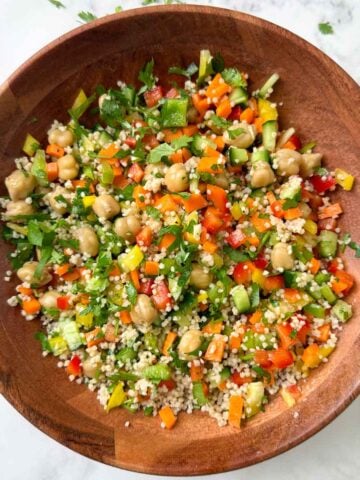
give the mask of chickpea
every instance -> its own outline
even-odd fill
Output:
[[[227,189],[229,186],[229,181],[227,175],[222,173],[214,175],[214,184],[224,189]]]
[[[136,302],[130,314],[132,320],[134,324],[139,325],[151,325],[158,316],[158,312],[152,303],[150,297],[145,294],[139,294],[137,298]]]
[[[204,270],[204,269],[201,265],[197,264],[193,264],[192,267],[192,271],[190,277],[190,284],[196,288],[197,289],[204,289],[208,288],[208,287],[212,281],[213,277],[211,273]]]
[[[202,333],[198,330],[193,329],[189,330],[182,336],[178,345],[178,351],[181,357],[185,359],[192,358],[189,354],[199,348],[201,344]]]
[[[32,193],[36,186],[36,181],[34,176],[29,174],[26,175],[25,173],[19,170],[14,170],[9,176],[5,178],[5,184],[9,193],[11,200],[22,200],[26,198],[30,193]]]
[[[99,243],[98,238],[93,228],[89,226],[83,226],[77,229],[74,236],[78,239],[79,243],[79,249],[81,253],[84,253],[92,257],[97,256],[99,249]]]
[[[54,308],[58,308],[57,305],[57,300],[60,296],[60,295],[57,291],[51,290],[53,291],[48,291],[43,294],[39,297],[39,303],[40,303],[42,307],[49,309]]]
[[[129,216],[118,218],[116,219],[114,225],[114,230],[117,235],[130,242],[134,241],[135,237],[141,229],[141,225],[139,219],[134,215],[127,215]]]
[[[189,188],[189,181],[187,172],[184,165],[181,163],[175,163],[168,169],[165,175],[165,184],[167,188],[170,192],[183,192]]]
[[[32,205],[27,203],[23,200],[20,200],[16,201],[9,201],[6,207],[6,217],[14,217],[18,215],[29,215],[33,213],[34,213],[34,209]],[[15,219],[15,221],[20,221],[16,219]]]
[[[321,166],[322,154],[320,153],[304,153],[301,160],[300,167],[300,175],[305,178],[308,177],[313,174],[315,168],[316,168]]]
[[[52,280],[52,277],[45,267],[40,278],[34,278],[34,274],[39,262],[34,261],[29,261],[24,264],[17,272],[17,277],[23,282],[25,282],[39,286],[44,286]]]
[[[54,129],[52,130],[51,130],[48,136],[48,140],[49,144],[55,144],[63,148],[73,145],[74,141],[74,136],[71,130],[65,129],[66,130]]]
[[[257,161],[253,166],[253,171],[251,177],[251,186],[254,188],[259,188],[264,187],[269,185],[275,181],[275,176],[273,171],[268,163],[264,161]]]
[[[60,215],[63,215],[67,210],[67,206],[65,202],[58,200],[55,199],[59,197],[64,197],[64,199],[68,199],[69,195],[69,191],[63,187],[61,186],[57,186],[54,190],[46,195],[45,199],[53,211],[54,211]]]
[[[60,179],[65,180],[71,180],[77,177],[79,170],[79,165],[75,159],[73,155],[68,154],[58,159],[57,164],[58,162],[58,167],[59,173],[58,175]]]
[[[117,215],[120,211],[120,206],[118,202],[111,195],[107,194],[102,194],[96,198],[92,206],[93,210],[97,216],[105,219],[109,219]]]
[[[254,126],[250,125],[245,122],[239,123],[241,124],[231,126],[228,130],[224,132],[224,140],[227,145],[235,146],[241,148],[247,148],[252,145],[255,139],[256,135],[256,130]],[[234,138],[231,137],[234,136]]]
[[[100,370],[102,363],[100,359],[101,358],[88,357],[87,359],[82,362],[82,367],[84,375],[90,378],[96,378]]]
[[[302,160],[302,157],[300,153],[290,149],[281,149],[276,152],[275,157],[277,164],[277,171],[280,175],[285,176],[298,175],[300,168],[300,164]]]
[[[288,244],[280,242],[275,245],[271,253],[271,261],[272,265],[275,270],[281,269],[288,270],[294,267],[294,260],[292,254],[288,251],[292,248]]]

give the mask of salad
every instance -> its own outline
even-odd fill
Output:
[[[355,177],[340,168],[330,171],[322,165],[322,153],[314,152],[315,142],[303,143],[292,128],[279,129],[279,106],[269,98],[279,77],[273,73],[261,88],[251,92],[247,75],[235,67],[225,67],[223,58],[203,49],[198,66],[193,63],[185,69],[176,66],[169,69],[170,87],[165,87],[155,75],[153,59],[139,73],[140,88],[121,82],[107,90],[100,84],[89,98],[81,89],[70,111],[67,124],[54,120],[43,143],[28,133],[23,148],[26,155],[15,160],[16,168],[5,180],[8,196],[2,198],[3,237],[15,247],[8,259],[20,282],[8,305],[19,307],[26,321],[41,320],[41,329],[36,336],[41,343],[44,355],[55,355],[71,381],[84,384],[97,395],[106,412],[118,407],[159,417],[162,428],[173,428],[180,411],[202,410],[216,419],[219,425],[238,426],[262,410],[271,397],[279,391],[287,405],[292,408],[302,393],[298,382],[326,360],[334,349],[343,324],[352,317],[352,307],[345,299],[355,282],[339,254],[349,245],[360,257],[360,248],[336,224],[344,208],[327,195],[338,187],[351,191]],[[10,282],[11,270],[4,279]]]

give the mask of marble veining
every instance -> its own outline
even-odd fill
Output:
[[[187,1],[186,3],[220,6],[243,11],[266,19],[282,26],[301,36],[325,52],[348,72],[356,81],[360,83],[360,64],[359,60],[360,44],[360,0],[210,0],[206,1]],[[148,480],[165,478],[141,475],[119,470],[88,459],[69,450],[51,439],[35,428],[0,396],[0,447],[1,479],[8,480]],[[240,471],[198,479],[261,480],[266,478],[270,480],[354,480],[359,478],[360,464],[360,432],[360,400],[358,399],[339,417],[321,432],[294,449],[278,457]],[[141,0],[62,0],[67,9],[57,9],[47,0],[0,0],[0,84],[26,59],[53,39],[79,25],[77,13],[82,10],[89,10],[100,16],[111,13],[118,4],[127,9],[141,6]],[[318,29],[318,23],[328,21],[334,26],[334,35],[322,35]]]

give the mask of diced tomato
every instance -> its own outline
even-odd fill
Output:
[[[146,226],[142,228],[142,229],[136,236],[136,241],[139,246],[147,246],[147,247],[151,245],[153,236],[153,232],[149,226]]]
[[[144,97],[146,105],[151,108],[152,107],[156,106],[163,96],[163,90],[161,86],[156,86],[149,90],[144,93]]]
[[[280,324],[276,326],[276,329],[279,337],[281,341],[281,345],[284,349],[288,349],[296,343],[296,339],[291,336],[293,329],[290,324]]]
[[[158,386],[161,387],[165,386],[166,387],[168,391],[172,391],[176,387],[176,383],[173,379],[170,379],[166,380],[162,380],[160,381]]]
[[[261,252],[258,256],[253,262],[256,267],[262,270],[264,270],[267,266],[269,262],[265,257],[263,252]]]
[[[330,273],[335,274],[339,267],[339,263],[337,258],[334,259],[328,262],[327,269]]]
[[[82,369],[81,366],[81,360],[79,356],[78,355],[74,355],[70,361],[66,368],[66,371],[68,375],[80,376],[81,374]]]
[[[129,169],[128,173],[128,177],[135,181],[136,183],[140,183],[144,175],[144,171],[138,163],[133,163]]]
[[[230,380],[237,385],[240,386],[246,383],[250,383],[253,379],[252,377],[242,377],[238,371],[236,371],[231,374]]]
[[[127,137],[124,142],[127,145],[131,148],[132,148],[132,149],[136,147],[136,139],[132,137]]]
[[[269,352],[265,350],[256,350],[255,353],[254,357],[254,361],[262,367],[265,368],[270,368],[272,365],[272,361],[271,361],[269,356]]]
[[[165,96],[167,98],[176,98],[179,94],[178,90],[174,87],[169,90],[168,91]]]
[[[318,221],[318,226],[319,230],[328,230],[335,231],[335,230],[337,227],[337,220],[334,218],[325,218],[327,219],[322,219]]]
[[[294,134],[294,135],[291,136],[288,141],[291,142],[294,146],[296,150],[297,150],[301,149],[302,145],[302,143],[298,136]]]
[[[151,296],[152,294],[152,287],[154,283],[154,280],[150,278],[148,278],[144,280],[146,281],[141,281],[140,284],[140,293],[147,294],[145,295]]]
[[[238,248],[245,243],[247,236],[238,228],[231,232],[227,239],[226,239],[228,244],[233,248]]]
[[[218,211],[214,208],[212,207],[208,207],[205,212],[204,217],[202,224],[208,232],[212,234],[217,232],[222,229],[223,225],[223,220],[217,215]]]
[[[156,148],[159,144],[159,142],[157,139],[156,135],[152,134],[148,134],[143,136],[142,142],[145,146],[146,147],[150,147],[150,149]]]
[[[57,305],[58,309],[63,310],[67,310],[69,307],[69,298],[66,296],[62,296],[57,298]]]
[[[237,284],[245,284],[250,282],[252,273],[249,264],[251,262],[241,262],[236,265],[234,269],[233,276],[234,279]]]
[[[172,305],[173,301],[170,295],[170,293],[167,285],[165,281],[160,281],[160,282],[156,284],[156,287],[152,297],[155,307],[159,310],[165,310],[167,306]]]
[[[240,106],[238,105],[237,105],[233,107],[231,112],[228,118],[228,120],[234,121],[235,120],[240,120],[240,116],[242,111]]]
[[[293,364],[294,360],[293,356],[290,351],[287,350],[283,348],[278,348],[278,349],[271,352],[270,353],[270,358],[275,367],[281,369],[285,368]]]
[[[315,190],[318,194],[323,193],[330,189],[331,188],[336,185],[336,180],[330,175],[323,176],[319,175],[313,175],[313,176],[309,178],[309,181],[313,186]]]

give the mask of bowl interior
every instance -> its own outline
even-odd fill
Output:
[[[19,156],[25,133],[30,132],[38,139],[45,140],[45,133],[54,119],[68,121],[67,111],[80,87],[90,94],[97,85],[112,86],[118,79],[136,83],[138,71],[152,56],[155,60],[157,74],[163,79],[170,65],[186,66],[193,61],[197,62],[200,49],[207,48],[214,52],[221,52],[228,66],[234,65],[249,73],[254,91],[272,72],[278,72],[281,78],[271,99],[283,102],[280,111],[282,126],[295,126],[301,138],[316,141],[329,166],[341,165],[359,177],[360,138],[358,134],[359,112],[354,106],[359,104],[359,89],[343,71],[322,53],[292,34],[260,19],[225,10],[190,6],[176,6],[132,11],[103,19],[66,35],[33,57],[6,82],[0,91],[0,155],[2,163],[1,180],[13,169],[13,159]],[[343,331],[337,349],[328,362],[316,371],[304,385],[304,394],[295,409],[287,409],[281,399],[275,399],[264,412],[249,422],[239,431],[230,427],[219,428],[213,419],[199,413],[191,416],[182,413],[175,431],[160,430],[158,420],[120,410],[105,414],[92,393],[82,386],[71,384],[62,370],[56,368],[56,358],[42,358],[34,333],[40,328],[38,322],[27,322],[5,302],[13,293],[15,282],[0,282],[0,297],[2,313],[0,320],[0,385],[5,395],[19,411],[37,426],[67,446],[92,458],[130,470],[169,475],[184,475],[219,472],[244,466],[266,459],[295,445],[317,431],[346,407],[359,391],[360,344],[360,326],[356,290],[352,297],[356,315]],[[356,184],[353,194],[339,195],[346,211],[341,227],[360,240],[360,228],[354,219],[360,207],[359,188]],[[349,254],[348,263],[350,271],[360,281],[360,263]],[[6,257],[9,247],[1,243],[0,267],[2,276],[8,268]],[[123,427],[126,420],[131,422],[130,428]]]

